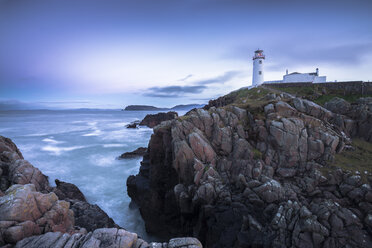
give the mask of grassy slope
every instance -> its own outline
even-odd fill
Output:
[[[297,87],[288,87],[278,88],[274,87],[272,88],[276,89],[289,93],[293,95],[300,96],[307,99],[311,100],[318,104],[322,106],[333,98],[336,97],[342,98],[349,102],[354,102],[358,99],[362,97],[372,97],[372,95],[368,95],[352,94],[344,95],[344,91],[331,90],[327,88],[322,87],[318,85],[311,85],[313,86]],[[266,85],[266,87],[270,87],[270,85]]]
[[[355,150],[347,150],[335,155],[335,159],[330,163],[328,169],[333,169],[340,168],[344,170],[349,171],[354,174],[359,173],[365,180],[367,176],[372,174],[372,143],[370,143],[361,139],[353,139],[352,145]]]

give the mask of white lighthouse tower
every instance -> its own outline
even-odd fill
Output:
[[[264,53],[263,55],[263,50],[258,49],[258,50],[255,51],[255,54],[253,58],[253,75],[252,84],[253,86],[257,86],[263,83],[264,81],[264,77],[263,66],[265,58]]]

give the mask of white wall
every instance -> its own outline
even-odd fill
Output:
[[[314,75],[304,74],[291,74],[287,75],[284,75],[283,78],[283,83],[288,83],[305,82],[313,82],[315,77]]]
[[[253,60],[253,72],[252,85],[255,86],[262,84],[264,81],[264,70],[263,72],[264,66],[264,59],[260,58],[258,58]],[[259,73],[261,70],[261,74]],[[262,61],[261,63],[259,62]]]
[[[316,83],[326,83],[326,76],[318,76],[317,78],[316,76],[313,82]]]

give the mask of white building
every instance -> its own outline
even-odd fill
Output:
[[[267,81],[263,82],[266,84],[277,83],[326,83],[326,76],[319,76],[319,70],[317,67],[315,72],[305,73],[294,72],[289,74],[287,69],[285,75],[283,75],[283,80]]]
[[[263,83],[264,83],[264,70],[263,72],[264,67],[264,63],[265,57],[262,50],[259,49],[255,51],[255,54],[253,58],[253,71],[252,86],[257,86]]]
[[[282,83],[325,83],[326,81],[326,76],[319,76],[319,70],[317,67],[315,72],[305,73],[294,72],[289,74],[287,69],[286,74],[283,77]]]
[[[265,55],[263,54],[263,50],[257,49],[253,57],[253,67],[252,86],[254,87],[264,83],[266,84],[275,83],[326,83],[326,76],[319,76],[319,70],[320,69],[316,68],[315,72],[305,73],[294,72],[288,74],[288,70],[286,70],[286,74],[283,76],[283,80],[268,81],[264,81],[264,65]]]

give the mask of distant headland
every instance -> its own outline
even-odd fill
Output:
[[[190,110],[194,108],[201,108],[206,104],[187,104],[185,105],[177,105],[171,108],[161,108],[149,105],[130,105],[126,106],[124,110],[127,111],[154,111],[173,110],[186,110],[184,111]]]

